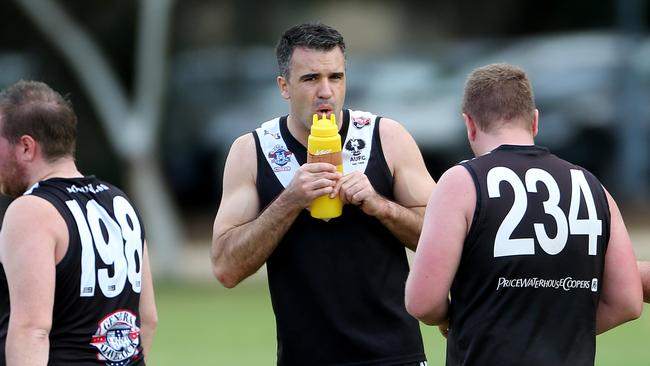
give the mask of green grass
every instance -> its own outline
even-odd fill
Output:
[[[156,293],[160,322],[154,341],[154,346],[148,364],[155,366],[182,365],[210,365],[255,366],[274,365],[276,352],[274,320],[265,281],[246,281],[236,288],[228,290],[215,283],[172,283],[158,284]],[[598,337],[596,366],[630,366],[650,364],[650,305],[646,305],[641,319],[624,325]],[[436,327],[423,326],[422,330],[428,359],[431,366],[444,365],[445,342]]]

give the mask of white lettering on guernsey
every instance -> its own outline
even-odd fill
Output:
[[[84,186],[79,187],[75,185],[74,185],[67,187],[68,194],[69,193],[98,193],[104,191],[108,191],[109,187],[103,184],[99,184],[95,186],[91,185],[93,184],[89,184]]]
[[[580,280],[569,277],[558,279],[546,279],[534,277],[532,278],[522,278],[508,279],[504,277],[500,277],[498,280],[496,291],[507,288],[532,288],[536,289],[543,288],[549,288],[567,291],[583,289],[590,290],[593,292],[597,292],[598,284],[598,279],[594,278],[590,280]]]
[[[132,290],[137,293],[141,293],[143,243],[141,226],[137,215],[131,204],[123,196],[115,196],[113,200],[113,216],[102,206],[94,200],[90,200],[85,204],[85,209],[75,200],[65,201],[76,222],[81,243],[81,264],[80,297],[93,297],[97,284],[105,297],[112,298],[120,295],[125,286],[127,279],[131,286]]]
[[[506,167],[494,167],[486,174],[488,197],[492,199],[501,199],[502,181],[509,184],[514,195],[512,206],[497,230],[494,245],[494,257],[529,255],[536,255],[535,239],[543,251],[550,255],[556,255],[564,249],[568,242],[569,236],[582,235],[588,235],[588,246],[587,255],[597,256],[598,237],[602,235],[602,220],[598,218],[598,214],[592,192],[583,171],[570,169],[572,188],[570,198],[570,206],[568,218],[559,206],[562,193],[555,179],[550,173],[538,168],[532,168],[526,171],[525,178],[525,184],[514,171]],[[548,198],[543,204],[544,213],[554,218],[556,231],[555,237],[551,238],[548,234],[544,224],[540,222],[533,224],[535,238],[513,238],[513,233],[520,225],[529,208],[528,193],[534,194],[538,192],[538,183],[544,184]],[[578,218],[579,209],[582,204],[582,197],[587,211],[587,218]]]

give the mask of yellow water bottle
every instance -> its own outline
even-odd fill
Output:
[[[319,119],[318,115],[314,113],[311,132],[308,138],[307,155],[307,163],[324,162],[335,165],[338,171],[343,173],[343,169],[341,151],[341,137],[338,133],[338,127],[336,121],[335,115],[331,114],[329,119],[324,115]],[[340,216],[342,213],[343,204],[339,197],[330,198],[329,195],[323,195],[313,200],[310,206],[310,212],[312,217],[326,220]]]

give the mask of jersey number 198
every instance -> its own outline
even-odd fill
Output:
[[[113,200],[114,211],[117,222],[94,200],[87,201],[85,214],[77,201],[71,200],[66,202],[76,221],[80,235],[82,251],[81,256],[81,274],[80,297],[93,297],[97,283],[105,297],[111,298],[120,294],[124,288],[127,278],[134,292],[140,293],[141,289],[142,256],[143,246],[140,223],[134,209],[124,197],[116,196]],[[113,266],[112,277],[107,268],[96,269],[95,249],[101,260],[107,266]]]

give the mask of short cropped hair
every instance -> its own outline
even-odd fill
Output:
[[[471,117],[482,131],[489,132],[504,123],[517,122],[520,118],[527,122],[533,120],[535,107],[532,86],[524,70],[514,65],[499,63],[477,68],[471,73],[466,81],[462,108],[463,112]]]
[[[50,162],[62,157],[74,157],[77,133],[77,117],[70,102],[43,82],[21,80],[0,92],[0,109],[1,133],[11,144],[16,144],[22,136],[27,135],[31,136],[41,145],[44,158]]]
[[[331,50],[335,47],[339,47],[345,56],[346,45],[342,36],[336,29],[321,23],[303,23],[292,27],[285,31],[279,40],[276,47],[276,53],[279,70],[280,75],[288,79],[290,76],[290,63],[294,50],[299,47],[323,51],[327,51]]]

